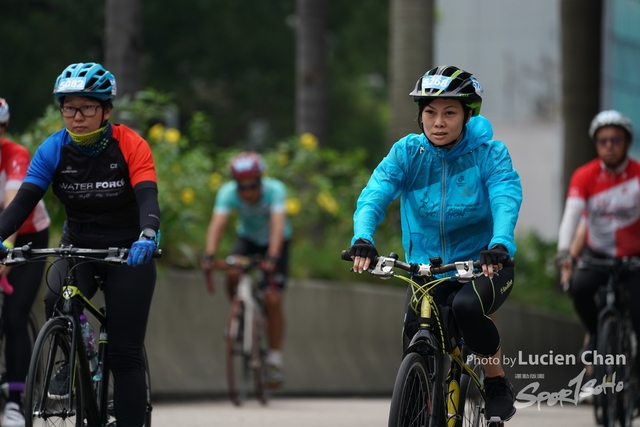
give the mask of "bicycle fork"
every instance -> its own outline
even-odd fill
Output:
[[[451,365],[446,380],[447,388],[446,392],[447,426],[450,427],[454,427],[460,417],[459,405],[460,399],[460,389],[461,367],[455,358],[451,358]],[[457,347],[454,353],[460,354],[460,351]]]

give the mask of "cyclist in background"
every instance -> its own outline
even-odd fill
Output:
[[[118,427],[139,427],[143,425],[146,411],[147,393],[143,360],[143,346],[150,307],[156,279],[156,268],[152,256],[157,246],[160,215],[157,193],[156,176],[151,150],[147,142],[129,127],[110,123],[116,91],[115,77],[98,63],[76,63],[68,66],[55,81],[53,94],[58,102],[65,127],[48,137],[35,152],[26,176],[13,201],[0,215],[0,238],[3,243],[22,225],[49,187],[65,207],[66,218],[60,244],[86,248],[131,247],[126,265],[114,267],[98,263],[82,263],[77,268],[78,288],[90,299],[98,289],[93,277],[100,275],[105,278],[104,298],[109,311],[109,361],[114,380],[114,406]],[[48,287],[45,299],[45,315],[50,318],[60,292],[66,265],[62,261],[57,268],[49,270]],[[52,378],[48,392],[51,399],[67,398],[62,392],[69,373],[69,366],[63,363]]]
[[[285,288],[288,268],[288,249],[292,231],[285,212],[286,187],[280,180],[263,176],[265,169],[265,162],[257,152],[241,152],[230,161],[229,168],[233,180],[222,185],[217,194],[213,212],[206,236],[206,247],[201,266],[206,271],[211,269],[210,263],[216,254],[231,211],[236,211],[239,219],[236,230],[238,236],[230,255],[250,255],[257,254],[263,256],[265,261],[264,270],[267,274],[262,275],[259,286],[263,291],[269,341],[269,351],[267,355],[268,375],[267,382],[272,387],[280,386],[285,379],[282,372],[283,362],[282,346],[284,331],[284,319],[282,305],[282,294]],[[230,268],[227,272],[227,293],[231,298],[234,294],[242,271]]]
[[[9,393],[0,425],[4,427],[24,427],[25,421],[21,406],[25,380],[28,372],[32,344],[27,329],[31,309],[42,282],[44,264],[40,263],[29,268],[12,269],[5,266],[0,266],[0,275],[6,279],[13,289],[5,289],[4,301],[2,306],[3,328],[5,343],[6,379]],[[30,162],[30,155],[27,149],[21,145],[4,138],[5,131],[9,123],[10,116],[9,107],[5,99],[0,98],[0,208],[3,209],[11,203],[24,179]],[[33,248],[48,248],[50,218],[44,204],[41,200],[17,232],[7,237],[4,243],[5,247],[21,246],[31,242]]]
[[[480,357],[491,357],[492,362],[484,365],[486,395],[485,417],[508,421],[515,413],[513,388],[502,369],[500,335],[490,316],[503,304],[513,288],[514,268],[503,268],[503,264],[516,253],[514,231],[522,199],[522,190],[519,176],[513,168],[508,150],[502,142],[492,139],[493,133],[489,121],[479,115],[483,93],[479,83],[470,73],[453,66],[440,66],[430,70],[419,79],[410,95],[418,106],[417,120],[422,134],[410,134],[395,143],[386,157],[379,163],[359,197],[354,215],[354,232],[349,253],[354,261],[353,270],[359,272],[365,271],[377,254],[373,237],[376,227],[385,218],[385,210],[394,199],[401,196],[402,239],[406,260],[410,263],[428,263],[431,257],[440,257],[444,263],[473,259],[481,261],[484,275],[466,284],[452,281],[436,287],[434,297],[439,304],[446,304],[454,292],[452,308],[467,347]],[[404,349],[418,329],[418,317],[409,306],[412,290],[409,286],[405,306],[404,329]]]
[[[640,166],[640,162],[630,157],[628,153],[633,139],[633,130],[631,120],[618,111],[608,110],[595,115],[590,125],[589,135],[596,146],[598,157],[577,169],[572,175],[558,236],[557,255],[561,269],[572,271],[569,292],[577,312],[589,333],[589,341],[581,352],[595,350],[597,345],[597,321],[598,311],[594,297],[599,287],[607,283],[607,275],[589,268],[587,264],[573,271],[576,259],[570,249],[583,214],[585,218],[587,230],[583,253],[595,258],[620,258],[640,255]],[[620,277],[620,281],[628,290],[632,301],[640,302],[640,277],[637,272],[626,271]],[[640,333],[640,310],[631,310],[631,318],[636,335]],[[584,356],[589,361],[591,352]],[[640,358],[635,361],[640,369]]]

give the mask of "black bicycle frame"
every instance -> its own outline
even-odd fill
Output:
[[[70,353],[70,366],[75,366],[75,356],[79,356],[80,377],[81,381],[81,389],[84,396],[90,395],[88,391],[92,393],[95,387],[90,370],[86,349],[81,333],[79,316],[86,309],[100,324],[98,356],[103,377],[100,381],[95,395],[95,399],[83,400],[83,404],[89,425],[105,425],[108,419],[108,394],[109,370],[107,352],[107,338],[105,308],[97,308],[91,302],[76,286],[75,262],[70,265],[68,274],[62,287],[61,300],[56,304],[59,315],[52,318],[53,320],[62,316],[68,319],[72,332],[72,347],[77,350]],[[73,399],[70,393],[69,399]]]

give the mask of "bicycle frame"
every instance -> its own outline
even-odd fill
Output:
[[[79,355],[79,365],[82,373],[81,378],[86,379],[80,386],[89,390],[94,388],[84,342],[80,329],[79,315],[86,309],[99,323],[99,343],[98,350],[99,366],[103,373],[103,377],[98,383],[95,400],[91,399],[84,403],[87,419],[99,423],[94,425],[105,425],[108,419],[108,394],[109,380],[108,375],[107,338],[105,308],[98,308],[74,285],[65,284],[62,288],[62,306],[59,311],[59,315],[66,317],[69,321],[69,325],[72,330],[72,346],[77,350],[71,353],[70,366],[75,366],[75,357]],[[67,280],[76,278],[67,276]],[[90,421],[89,425],[93,425]]]
[[[98,308],[78,289],[76,276],[77,266],[83,262],[101,262],[109,264],[125,264],[129,249],[112,248],[106,249],[84,249],[71,246],[62,246],[58,248],[32,249],[28,246],[8,250],[2,264],[7,265],[19,265],[32,261],[45,261],[48,256],[55,256],[68,262],[58,298],[55,303],[53,316],[43,325],[42,330],[47,331],[66,323],[66,332],[71,337],[68,345],[56,340],[51,345],[62,348],[69,348],[68,364],[72,373],[70,390],[74,390],[82,396],[82,410],[88,426],[105,426],[109,420],[109,366],[107,354],[107,320],[105,307]],[[101,380],[93,381],[86,349],[80,328],[79,315],[87,311],[99,324],[98,361],[103,374]],[[46,397],[42,393],[37,404],[32,406],[34,413],[27,415],[45,419],[52,417],[64,418],[78,416],[74,403],[74,393],[69,393],[67,398],[68,409],[52,412],[45,408]],[[43,355],[48,369],[44,373],[44,384],[49,384],[53,374],[53,366],[50,362],[53,353],[50,349],[47,355]],[[100,275],[93,278],[101,291],[104,284]],[[154,252],[154,258],[161,257],[161,250]],[[148,402],[148,412],[152,409]]]
[[[479,374],[462,359],[464,345],[453,325],[444,324],[441,309],[450,309],[445,305],[439,306],[430,292],[440,284],[454,279],[462,283],[469,282],[482,274],[480,261],[461,261],[443,265],[440,258],[430,258],[431,264],[402,263],[394,252],[387,256],[380,256],[375,258],[367,271],[373,275],[385,279],[396,277],[409,283],[413,293],[410,299],[409,308],[418,314],[418,329],[405,350],[394,388],[390,416],[390,426],[408,416],[412,423],[416,418],[422,427],[429,418],[429,427],[445,425],[455,427],[459,421],[464,422],[464,411],[460,408],[461,396],[461,378],[463,373],[469,377],[479,392],[473,399],[487,400],[483,381]],[[424,402],[411,400],[411,393],[407,393],[404,388],[410,381],[420,383],[419,388],[426,382],[430,391]],[[421,286],[409,277],[395,273],[394,268],[402,269],[414,276],[422,276],[431,279]],[[417,373],[420,369],[429,373],[427,380],[420,379],[422,374],[413,374],[416,358],[422,361],[424,368],[415,368]],[[473,406],[473,422],[477,425],[482,408],[482,403]],[[342,251],[341,258],[346,261],[352,261],[348,251]],[[489,420],[487,425],[501,426],[504,422]],[[454,271],[454,275],[442,278],[434,276]],[[411,407],[411,413],[405,416],[403,404]],[[450,361],[446,377],[444,377],[445,361]],[[513,258],[504,263],[505,267],[513,266]],[[468,384],[463,394],[467,400]],[[415,410],[419,406],[424,406],[425,410]]]
[[[260,305],[253,294],[253,280],[247,273],[243,273],[239,280],[236,292],[236,298],[240,299],[244,304],[245,310],[245,317],[243,335],[243,352],[248,355],[251,354],[252,348],[252,342],[254,323],[255,309]]]
[[[405,355],[411,352],[415,352],[424,355],[428,353],[436,357],[441,366],[445,356],[449,357],[451,363],[446,378],[443,374],[443,369],[436,369],[435,383],[446,387],[446,420],[448,427],[453,427],[458,420],[460,389],[460,380],[463,373],[469,376],[485,399],[485,391],[483,382],[475,371],[461,358],[462,352],[462,344],[458,342],[451,352],[446,351],[445,340],[449,332],[443,327],[439,308],[430,292],[434,288],[448,279],[438,279],[421,286],[412,280],[400,275],[395,276],[410,283],[415,293],[421,291],[419,328],[405,351]],[[438,340],[434,331],[437,326],[439,338]]]

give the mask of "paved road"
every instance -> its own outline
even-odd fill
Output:
[[[355,426],[386,427],[390,400],[377,398],[319,398],[315,399],[287,398],[279,398],[272,400],[266,407],[251,401],[239,409],[225,400],[185,403],[159,403],[154,406],[153,427],[173,427],[178,426],[201,427],[316,427],[351,427]],[[507,423],[505,427],[555,427],[596,427],[590,406],[584,405],[555,406],[551,407],[544,405],[538,410],[536,406],[518,410],[515,417]],[[640,421],[636,420],[633,426],[640,426]]]

